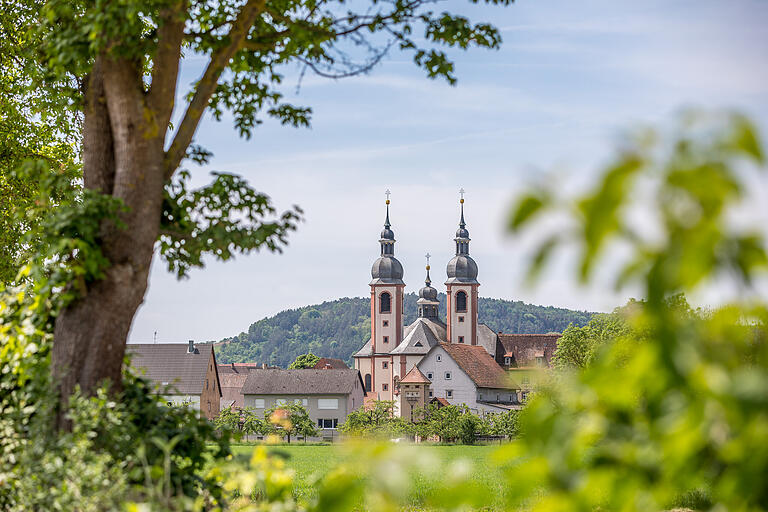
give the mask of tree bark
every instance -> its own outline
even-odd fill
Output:
[[[116,393],[121,387],[121,372],[126,340],[134,315],[144,296],[155,242],[158,235],[164,186],[164,127],[159,130],[151,116],[145,116],[146,107],[140,67],[134,62],[114,60],[103,56],[98,59],[90,78],[85,111],[83,148],[84,182],[87,186],[122,200],[128,211],[119,215],[126,228],[120,229],[113,221],[103,221],[101,247],[103,253],[112,265],[105,271],[104,279],[89,283],[84,294],[61,311],[55,323],[52,357],[53,374],[59,386],[61,405],[57,421],[59,428],[69,428],[65,413],[69,398],[78,386],[86,396],[92,394],[106,381]]]

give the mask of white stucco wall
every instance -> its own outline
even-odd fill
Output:
[[[432,374],[432,383],[430,387],[433,393],[433,397],[445,398],[450,403],[455,405],[465,404],[475,413],[480,412],[478,408],[476,387],[474,383],[469,377],[447,353],[443,348],[438,346],[432,349],[422,360],[418,365],[419,370],[428,377]],[[452,398],[446,397],[448,389],[452,391]],[[445,373],[450,372],[451,378],[446,380]]]

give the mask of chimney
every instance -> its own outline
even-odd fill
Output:
[[[188,343],[188,353],[193,353],[195,352],[194,341],[195,340],[189,340]]]

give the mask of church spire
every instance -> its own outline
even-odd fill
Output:
[[[381,233],[380,243],[381,245],[381,256],[394,256],[394,242],[395,244],[394,232],[392,231],[389,216],[389,209],[391,192],[387,189],[385,193],[387,198],[385,202],[386,206],[386,216],[384,226],[384,228]]]
[[[422,318],[430,318],[434,319],[438,317],[438,308],[439,306],[437,290],[431,286],[431,281],[429,272],[430,270],[429,260],[431,256],[428,252],[425,256],[426,260],[427,260],[425,286],[419,290],[419,297],[417,301],[418,309],[418,316]]]
[[[459,192],[460,194],[460,204],[461,214],[459,228],[457,231],[455,240],[456,244],[456,256],[461,254],[468,255],[469,253],[469,232],[466,228],[466,225],[464,217],[464,196],[465,192],[462,187]]]

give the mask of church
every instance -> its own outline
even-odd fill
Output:
[[[557,335],[502,335],[478,321],[478,265],[470,255],[470,238],[464,216],[463,190],[461,190],[459,227],[454,236],[455,254],[446,265],[447,310],[444,323],[440,315],[437,289],[432,286],[429,262],[427,258],[425,285],[418,292],[418,317],[411,325],[403,326],[404,283],[402,265],[395,256],[395,237],[389,218],[390,200],[386,199],[386,218],[380,238],[381,254],[372,266],[370,287],[371,307],[371,338],[354,356],[355,367],[362,374],[366,391],[372,400],[394,400],[397,413],[405,415],[416,406],[436,401],[440,404],[465,404],[475,413],[497,412],[520,407],[520,401],[528,389],[515,377],[515,370],[522,369],[519,352],[514,349],[520,336],[525,337],[527,345],[532,347],[539,367],[548,362],[556,347]],[[401,392],[401,384],[406,384],[407,392]]]

